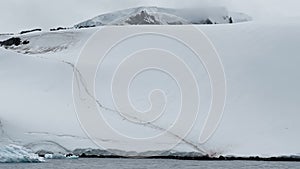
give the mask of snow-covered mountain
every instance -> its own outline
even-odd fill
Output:
[[[171,25],[194,24],[217,24],[237,22],[248,21],[252,18],[244,14],[240,13],[228,12],[226,8],[220,7],[209,7],[197,9],[173,9],[169,8],[149,7],[138,7],[136,8],[127,9],[109,13],[103,14],[88,20],[75,25],[76,28],[109,25],[144,25],[148,24],[161,25]]]
[[[220,56],[224,67],[227,83],[227,97],[225,111],[219,127],[210,140],[201,146],[208,155],[264,156],[299,155],[300,151],[299,123],[300,97],[299,91],[300,81],[299,50],[300,24],[299,20],[286,18],[285,22],[260,22],[256,21],[239,24],[230,24],[206,26],[200,25],[195,26],[204,32],[214,45]],[[76,71],[75,65],[82,48],[90,37],[100,29],[96,28],[88,29],[75,29],[47,32],[34,32],[26,34],[6,35],[0,35],[0,104],[0,161],[7,161],[11,156],[23,161],[22,157],[32,156],[36,159],[31,152],[74,153],[107,153],[106,151],[94,150],[99,148],[85,134],[78,121],[73,102],[72,90],[73,76]],[[175,151],[204,153],[196,150],[198,135],[201,131],[211,99],[209,81],[208,76],[202,64],[194,61],[192,54],[182,53],[182,59],[191,65],[191,69],[195,74],[199,84],[203,108],[196,120],[195,126],[182,143],[175,147],[171,154]],[[158,83],[166,90],[169,105],[165,111],[172,114],[174,109],[178,107],[178,99],[177,88],[172,79],[156,74],[144,79],[133,90],[134,101],[139,109],[147,109],[149,100],[144,90],[150,88],[153,82]],[[117,114],[105,109],[104,114],[110,124],[118,130],[126,133],[140,135],[159,132],[146,126],[137,126]],[[127,56],[118,53],[106,58],[105,65],[101,71],[103,76],[96,76],[96,82],[100,84],[108,82],[111,74],[115,71],[115,67]],[[154,42],[146,36],[137,40],[141,43],[127,44],[132,46],[161,47],[172,44],[162,41]],[[99,85],[99,90],[95,91],[100,98],[101,104],[110,107],[114,106],[104,85]],[[109,138],[99,138],[103,145],[118,144],[127,145],[123,140],[117,140]],[[172,118],[156,121],[158,126],[167,128]],[[106,18],[102,16],[101,21],[107,23],[118,16]],[[172,49],[183,53],[185,48],[175,45]],[[179,26],[179,30],[184,31],[186,26]],[[130,154],[138,155],[135,151]],[[169,144],[159,142],[155,144]],[[133,26],[124,26],[129,29]],[[153,22],[153,17],[148,20]],[[16,154],[10,152],[16,150]],[[137,26],[141,28],[148,26]],[[87,91],[81,89],[83,93]]]

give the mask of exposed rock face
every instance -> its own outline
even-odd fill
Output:
[[[41,29],[37,28],[39,29],[35,29],[22,31],[21,30],[20,34],[24,34],[32,32],[41,31],[43,30]]]
[[[154,16],[150,15],[145,11],[140,11],[142,12],[137,14],[137,15],[129,17],[129,19],[125,21],[127,23],[131,25],[143,25],[152,24],[157,25],[161,24],[160,22],[156,20]]]
[[[27,40],[22,41],[21,38],[17,37],[14,37],[10,38],[6,40],[1,42],[0,40],[0,46],[9,47],[14,46],[12,45],[17,46],[18,46],[22,44],[25,45],[31,43]]]
[[[19,46],[21,43],[21,39],[17,37],[13,37],[13,38],[8,39],[4,41],[0,42],[0,46],[13,46],[11,45]]]

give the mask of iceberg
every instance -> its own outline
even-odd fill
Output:
[[[21,146],[14,145],[10,144],[12,145],[8,145],[2,146],[0,148],[0,163],[33,163],[44,162],[44,159],[36,154],[35,155],[32,151]]]

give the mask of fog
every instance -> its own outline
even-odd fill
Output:
[[[284,0],[286,1],[278,0],[188,0],[184,1],[180,0],[121,0],[55,0],[48,1],[44,0],[10,0],[8,1],[0,0],[0,9],[1,13],[0,18],[0,32],[17,32],[21,30],[33,28],[40,28],[47,29],[59,26],[72,26],[75,24],[103,13],[132,7],[143,6],[155,6],[175,8],[182,8],[210,6],[224,6],[233,11],[237,11],[247,13],[255,19],[264,19],[285,16],[291,17],[296,16],[300,16],[300,10],[298,10],[300,3],[300,1],[294,0]]]

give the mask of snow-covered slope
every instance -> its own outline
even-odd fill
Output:
[[[213,137],[205,144],[200,146],[209,154],[236,155],[248,156],[253,155],[267,156],[286,155],[295,155],[300,153],[299,121],[300,115],[300,95],[299,91],[300,81],[300,60],[299,56],[300,30],[300,20],[287,20],[283,22],[249,22],[238,24],[202,26],[196,26],[207,34],[219,53],[224,66],[227,82],[227,95],[226,108],[220,125]],[[55,32],[47,32],[31,33],[18,36],[23,41],[28,40],[28,44],[0,48],[0,115],[2,139],[7,138],[4,144],[13,144],[23,146],[34,151],[45,150],[60,153],[68,153],[79,148],[99,148],[87,138],[79,124],[74,108],[72,96],[72,81],[74,66],[81,49],[89,37],[98,29],[71,30]],[[142,89],[151,87],[152,82],[158,82],[170,97],[169,113],[178,107],[178,98],[177,89],[172,79],[155,74],[149,79],[137,86],[133,92],[138,108],[143,109],[148,107],[148,99]],[[196,73],[199,84],[203,105],[201,112],[206,112],[209,107],[210,94],[208,80],[208,76],[200,63],[194,62],[191,56],[186,55],[182,58],[191,64],[191,69]],[[107,119],[117,130],[137,136],[156,132],[140,126],[136,128],[134,124],[108,111],[104,113]],[[193,147],[197,142],[206,114],[199,116],[193,129],[187,137],[188,142],[181,143],[175,150],[180,151],[197,151]],[[96,79],[97,83],[105,82],[109,79],[108,75],[114,72],[113,66],[126,56],[112,56],[105,61],[106,65],[101,72],[105,74]],[[100,88],[97,94],[101,96],[102,103],[107,106],[112,106],[110,96]],[[127,144],[121,141],[110,138],[98,138],[105,144]],[[167,126],[170,121],[158,121],[158,125]],[[164,46],[163,42],[153,45]],[[106,18],[107,22],[112,20]],[[178,47],[179,51],[184,50]],[[180,26],[180,30],[185,28]]]
[[[153,7],[136,7],[138,8],[133,8],[100,15],[96,17],[91,19],[75,25],[76,28],[97,26],[108,25],[143,25],[147,24],[164,25],[170,25],[193,24],[218,24],[234,22],[248,21],[252,19],[245,14],[240,13],[228,12],[226,8],[220,7],[209,7],[197,9],[176,9]]]

